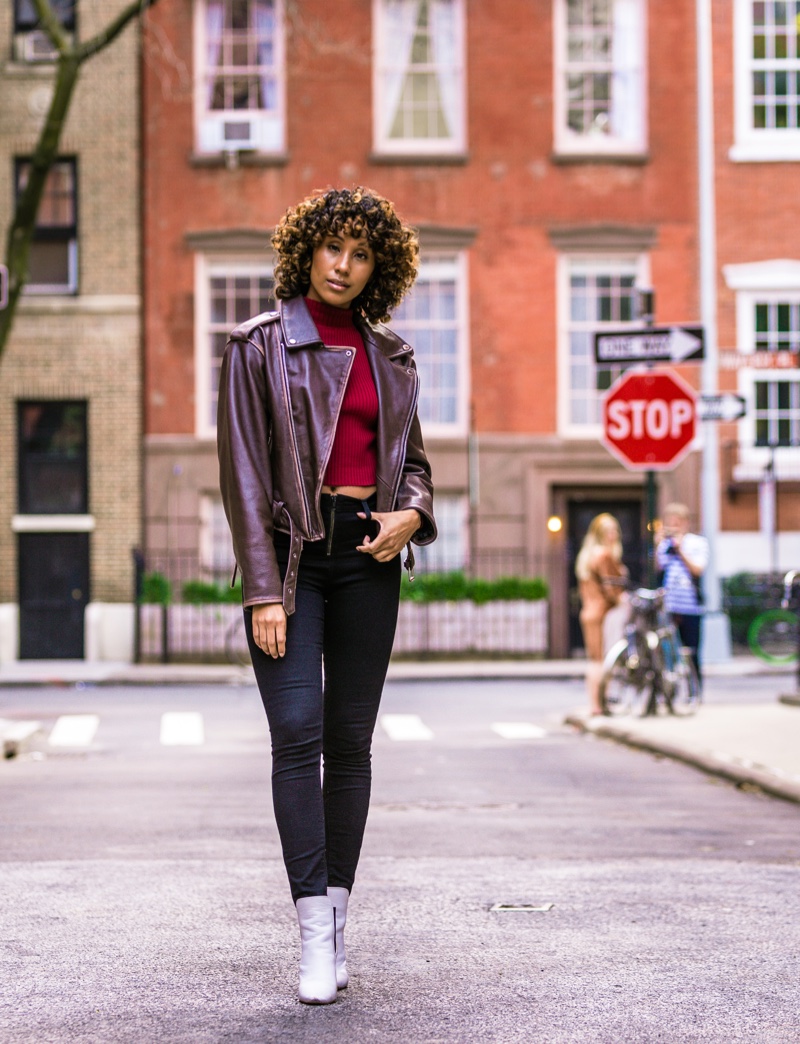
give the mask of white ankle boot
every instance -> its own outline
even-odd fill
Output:
[[[336,979],[338,989],[347,988],[349,977],[347,969],[344,939],[344,930],[346,922],[349,894],[348,890],[342,887],[328,887],[327,894],[333,905],[335,916]]]
[[[299,1000],[307,1004],[328,1004],[336,1000],[337,992],[334,915],[331,899],[326,896],[314,896],[297,899],[296,907],[301,938],[301,948]]]

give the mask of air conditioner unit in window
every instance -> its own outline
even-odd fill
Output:
[[[247,151],[245,150],[276,151],[279,147],[279,124],[275,118],[270,119],[264,115],[238,116],[225,114],[201,120],[199,131],[199,142],[200,150],[206,153]]]
[[[17,55],[20,59],[27,62],[52,62],[58,59],[58,52],[46,32],[39,30],[19,34],[18,39]]]

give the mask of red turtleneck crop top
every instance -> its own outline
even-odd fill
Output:
[[[330,486],[371,486],[376,484],[376,439],[378,415],[378,397],[362,337],[353,323],[352,311],[306,298],[306,304],[323,342],[330,346],[346,346],[355,350],[355,356],[345,391],[331,453],[323,484]]]

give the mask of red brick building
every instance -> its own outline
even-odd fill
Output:
[[[642,475],[628,472],[599,445],[598,394],[615,376],[593,364],[591,333],[637,323],[637,288],[656,288],[658,321],[698,321],[695,17],[693,0],[654,5],[641,0],[512,0],[499,4],[454,0],[303,0],[173,0],[152,9],[144,63],[144,274],[146,346],[145,441],[147,552],[152,565],[183,554],[185,577],[224,570],[230,553],[218,496],[214,440],[215,382],[226,333],[236,322],[270,305],[270,230],[287,206],[316,188],[365,183],[391,198],[406,219],[421,229],[422,265],[417,288],[392,323],[414,345],[423,383],[422,421],[436,476],[442,538],[426,556],[428,568],[472,567],[487,573],[544,573],[552,584],[552,652],[570,649],[568,598],[574,553],[592,514],[608,509],[620,516],[631,561],[639,556],[644,528]],[[661,496],[698,503],[696,452],[661,481]],[[749,232],[741,230],[742,251],[724,239],[721,263],[748,262]],[[719,178],[731,209],[739,189]],[[560,534],[547,530],[550,515],[564,520]],[[729,0],[718,0],[715,16],[723,24]]]
[[[746,569],[764,571],[796,568],[800,561],[800,372],[797,367],[800,345],[800,178],[800,11],[795,4],[741,0],[713,0],[715,144],[720,365],[719,384],[744,396],[749,410],[743,419],[721,431],[722,529],[718,543],[718,564],[722,575]],[[772,471],[776,482],[767,482]]]

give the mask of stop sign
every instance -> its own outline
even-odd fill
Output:
[[[625,373],[605,394],[602,405],[603,431],[602,442],[629,469],[664,470],[672,468],[686,455],[695,436],[696,393],[679,377],[663,370]]]

